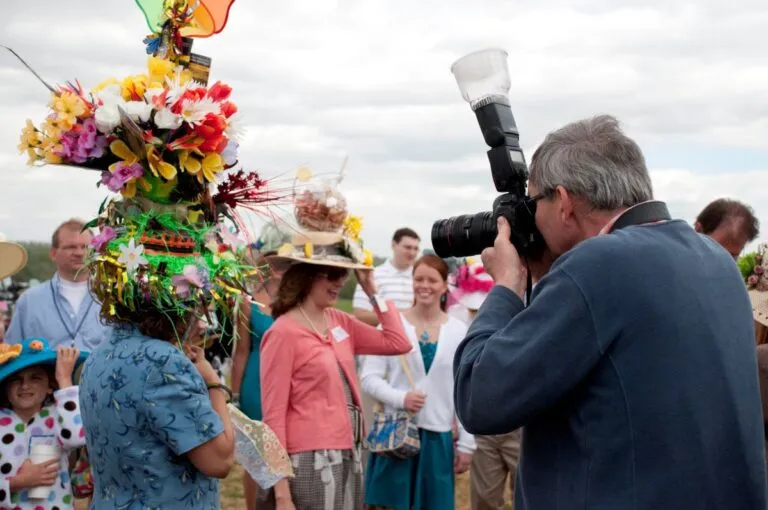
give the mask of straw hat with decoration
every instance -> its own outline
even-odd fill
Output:
[[[6,241],[3,235],[0,233],[0,280],[13,275],[20,271],[26,265],[27,259],[27,254],[25,249],[19,244]]]

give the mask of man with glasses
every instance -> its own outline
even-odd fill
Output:
[[[73,345],[84,351],[93,351],[108,335],[109,328],[101,323],[99,316],[100,306],[94,300],[88,288],[88,272],[84,267],[84,260],[91,238],[90,231],[83,231],[84,222],[76,219],[70,219],[59,226],[53,234],[51,241],[50,256],[56,267],[56,272],[51,279],[25,291],[18,300],[5,339],[6,343],[15,344],[32,337],[46,338],[52,347]]]
[[[454,357],[456,413],[467,431],[474,434],[502,434],[523,426],[523,442],[515,494],[515,510],[646,509],[764,510],[766,506],[766,467],[751,305],[743,280],[730,255],[709,237],[700,235],[685,221],[671,219],[664,203],[653,201],[651,181],[640,147],[623,133],[614,117],[601,116],[569,124],[549,134],[531,158],[529,186],[537,227],[557,259],[533,291],[529,306],[524,305],[528,272],[510,241],[510,224],[501,218],[495,245],[483,252],[484,266],[496,281]]]

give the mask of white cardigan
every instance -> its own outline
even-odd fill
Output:
[[[453,398],[454,381],[453,374],[453,360],[457,347],[466,335],[467,327],[462,321],[449,316],[448,322],[441,327],[436,353],[429,374],[425,373],[425,368],[414,326],[401,315],[402,322],[406,333],[414,348],[405,356],[417,390],[424,392],[427,396],[424,406],[417,415],[417,424],[421,428],[435,432],[451,432],[455,413]],[[361,388],[374,399],[384,403],[384,413],[404,409],[405,396],[412,388],[397,356],[371,356],[366,356],[361,375]],[[457,448],[464,453],[472,453],[475,448],[475,441],[473,436],[465,431],[459,422],[459,437]]]

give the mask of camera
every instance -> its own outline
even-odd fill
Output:
[[[510,223],[512,234],[510,240],[523,258],[536,259],[543,251],[545,243],[535,224],[535,212],[536,202],[526,195],[528,171],[524,155],[519,143],[519,133],[510,106],[508,95],[510,84],[506,51],[498,49],[488,49],[468,54],[455,62],[451,68],[464,99],[469,102],[475,114],[486,143],[490,148],[487,153],[495,188],[502,194],[495,199],[491,211],[462,215],[435,221],[432,227],[431,238],[434,251],[442,258],[472,256],[480,253],[487,247],[492,246],[497,235],[497,219],[502,216]]]

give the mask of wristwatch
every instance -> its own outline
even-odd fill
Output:
[[[382,313],[386,313],[388,310],[388,306],[383,298],[377,294],[375,294],[369,298],[371,304],[374,308],[378,307],[378,308]]]

